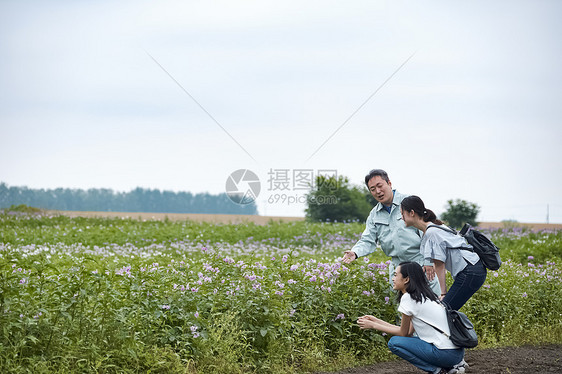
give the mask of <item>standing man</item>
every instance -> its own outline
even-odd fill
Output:
[[[344,252],[343,263],[349,263],[358,258],[374,252],[378,243],[385,254],[391,258],[391,264],[389,268],[389,279],[390,283],[396,266],[405,261],[411,261],[416,262],[422,266],[432,289],[436,294],[440,295],[440,288],[438,280],[435,276],[434,268],[430,260],[426,260],[420,252],[421,232],[413,227],[406,227],[402,219],[400,209],[400,203],[406,196],[392,189],[392,185],[386,172],[380,169],[373,169],[365,178],[365,184],[378,203],[371,211],[366,222],[366,228],[360,239],[351,250]]]

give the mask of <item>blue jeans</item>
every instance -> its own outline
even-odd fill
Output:
[[[468,300],[485,282],[487,274],[487,269],[483,266],[482,261],[479,261],[473,265],[468,262],[466,267],[456,275],[454,282],[447,292],[443,300],[446,303],[454,310],[459,310]]]
[[[464,349],[460,348],[456,349],[439,349],[434,345],[423,340],[417,337],[410,337],[394,336],[388,341],[388,346],[391,351],[398,356],[406,360],[417,367],[428,372],[433,372],[440,368],[451,368],[462,360],[464,356]]]

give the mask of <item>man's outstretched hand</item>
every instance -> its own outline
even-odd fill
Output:
[[[344,263],[348,264],[355,260],[356,259],[356,255],[355,252],[351,251],[346,251],[344,252],[343,261]]]

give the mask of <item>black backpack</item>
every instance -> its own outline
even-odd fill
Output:
[[[418,317],[421,320],[449,338],[454,345],[461,348],[475,348],[478,344],[478,337],[475,331],[472,323],[464,313],[452,309],[448,304],[441,301],[437,301],[445,308],[448,325],[451,333],[448,335],[442,330]]]
[[[472,245],[473,249],[463,248],[464,249],[473,251],[479,256],[483,264],[487,269],[494,270],[498,270],[500,267],[502,262],[499,253],[499,249],[490,239],[467,223],[466,223],[458,234],[465,238],[468,243]],[[456,231],[450,228],[437,225],[430,225],[427,227],[436,227],[453,234],[457,235]]]

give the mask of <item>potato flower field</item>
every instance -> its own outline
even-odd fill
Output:
[[[380,251],[346,266],[340,261],[343,251],[351,248],[364,229],[361,223],[288,223],[216,225],[186,221],[143,221],[131,219],[74,218],[10,212],[0,215],[0,373],[299,373],[338,369],[392,359],[385,344],[389,336],[375,331],[361,331],[355,323],[359,315],[372,314],[390,321],[397,321],[395,297],[388,283],[387,259]],[[523,344],[562,343],[562,231],[540,232],[518,229],[491,231],[492,238],[500,248],[504,263],[498,271],[489,271],[486,283],[462,309],[474,322],[480,338],[479,348]]]

